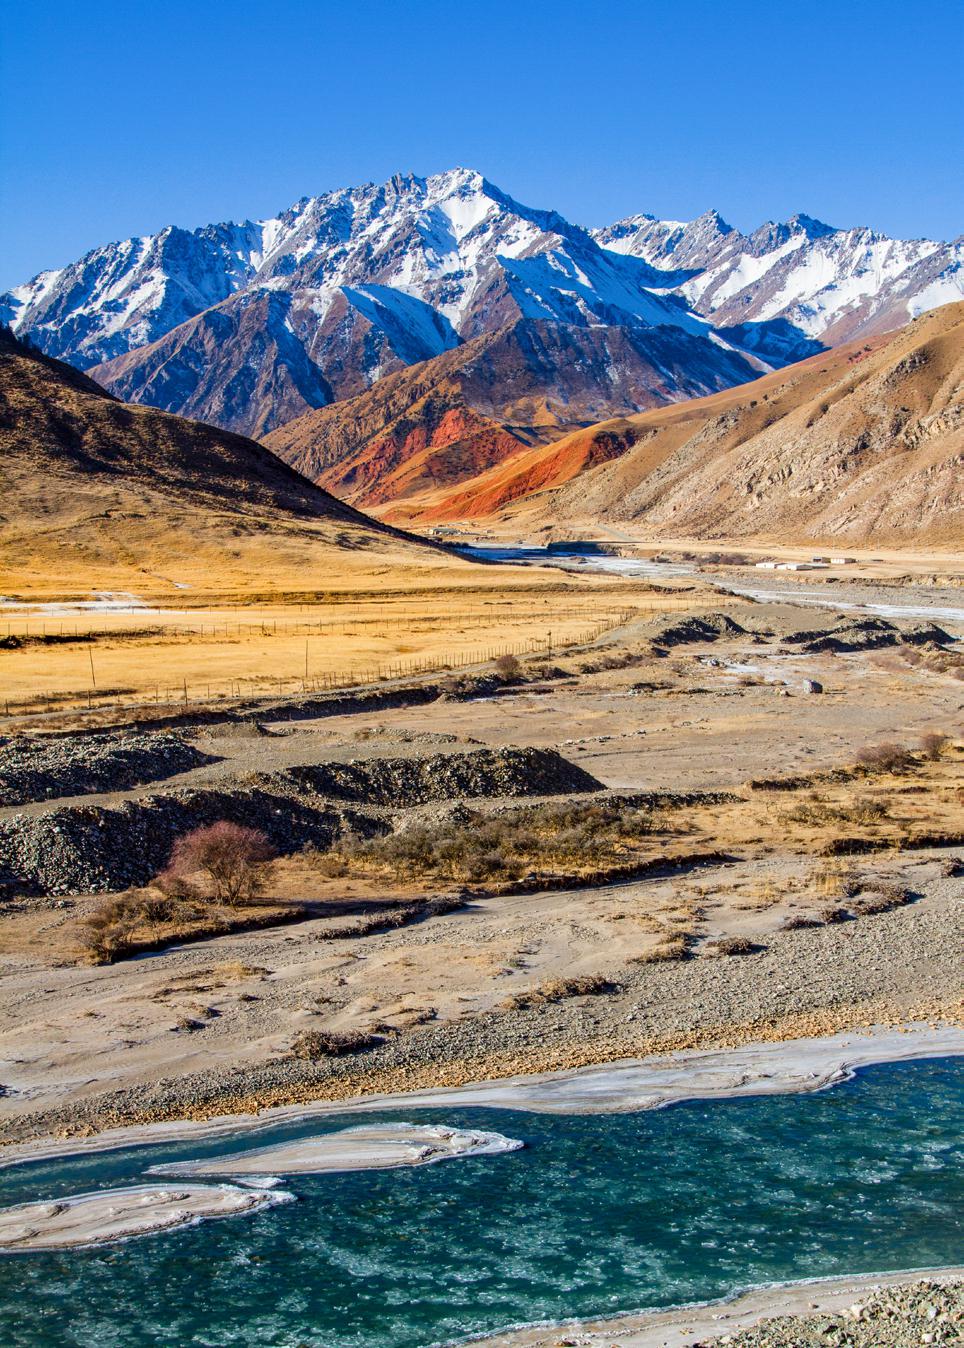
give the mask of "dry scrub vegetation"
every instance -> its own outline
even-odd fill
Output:
[[[460,818],[412,823],[393,834],[365,840],[352,835],[338,842],[329,852],[314,854],[313,864],[319,873],[330,877],[376,875],[423,881],[476,882],[491,880],[516,880],[535,872],[548,871],[578,874],[630,861],[639,856],[640,843],[661,832],[666,825],[657,813],[625,805],[618,801],[553,803],[490,814],[465,809]]]
[[[254,915],[249,911],[241,922],[230,911],[253,905],[264,887],[268,864],[275,854],[263,832],[224,821],[190,831],[175,843],[168,865],[151,886],[126,891],[100,900],[79,927],[79,949],[92,963],[108,963],[118,958],[174,940],[216,934],[251,922]],[[269,905],[258,916],[259,920],[276,913],[276,905]]]
[[[600,884],[634,875],[651,866],[691,865],[704,858],[767,856],[776,837],[787,856],[814,859],[807,874],[777,876],[766,870],[725,898],[734,912],[762,916],[780,906],[773,920],[788,928],[831,924],[886,911],[910,900],[905,889],[868,882],[855,868],[850,857],[964,839],[959,750],[945,735],[926,735],[915,753],[901,745],[875,745],[860,753],[858,766],[749,792],[743,797],[682,803],[661,800],[659,809],[615,797],[548,802],[486,811],[458,805],[440,817],[407,817],[394,832],[367,839],[349,834],[324,852],[310,848],[288,861],[273,861],[264,835],[223,822],[180,839],[165,870],[151,886],[100,899],[79,926],[81,951],[88,960],[105,963],[144,949],[248,927],[272,925],[317,914],[314,899],[337,904],[323,939],[348,939],[401,926],[458,905],[461,900],[438,892],[451,885],[479,885],[492,890]],[[657,940],[633,959],[643,964],[688,959],[699,946],[707,894],[697,886],[697,898],[677,896],[665,910],[626,914]],[[346,882],[378,894],[377,908],[352,913],[343,908]],[[743,954],[724,934],[706,944],[706,954]],[[260,899],[269,874],[275,898]],[[710,896],[717,904],[727,886]]]

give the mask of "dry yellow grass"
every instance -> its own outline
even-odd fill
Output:
[[[554,577],[541,584],[515,584],[518,571],[503,579],[505,569],[471,568],[475,585],[399,588],[394,572],[392,589],[345,592],[324,602],[139,609],[126,612],[81,613],[69,607],[23,608],[0,619],[0,639],[19,638],[22,643],[0,651],[0,713],[141,701],[205,701],[253,695],[290,695],[337,685],[405,677],[429,669],[460,668],[504,653],[555,652],[592,639],[602,626],[692,606],[693,598],[649,592],[642,586],[582,583],[561,586]]]

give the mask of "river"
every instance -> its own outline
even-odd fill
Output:
[[[365,1119],[434,1121],[490,1129],[525,1142],[523,1150],[406,1170],[285,1177],[297,1201],[261,1211],[93,1249],[0,1258],[0,1302],[5,1308],[4,1343],[21,1348],[126,1348],[243,1345],[253,1348],[422,1348],[524,1323],[710,1300],[745,1286],[804,1278],[947,1265],[961,1259],[963,1062],[948,1058],[870,1066],[846,1083],[809,1096],[785,1095],[678,1104],[664,1110],[610,1115],[548,1115],[498,1109],[398,1110]],[[147,1166],[249,1148],[350,1126],[357,1115],[296,1120],[202,1143],[182,1141],[36,1162],[0,1171],[0,1202],[9,1203],[142,1182]]]
[[[726,593],[738,594],[758,601],[820,607],[839,612],[854,612],[870,616],[923,619],[964,625],[964,607],[936,602],[922,602],[918,596],[906,598],[900,590],[886,602],[869,602],[860,598],[857,587],[844,581],[835,585],[829,595],[811,585],[780,584],[767,586],[745,583],[698,568],[694,562],[658,562],[648,559],[611,556],[576,550],[568,553],[557,550],[519,545],[515,547],[464,546],[457,551],[476,560],[525,565],[552,566],[567,570],[589,570],[658,580],[694,576]]]

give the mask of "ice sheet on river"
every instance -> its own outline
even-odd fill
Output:
[[[144,1185],[77,1194],[60,1199],[19,1204],[0,1210],[0,1253],[67,1249],[100,1244],[192,1225],[203,1220],[249,1213],[291,1199],[291,1195],[281,1191],[243,1189],[228,1185]]]
[[[524,1143],[493,1132],[428,1125],[397,1123],[361,1126],[233,1154],[154,1166],[146,1173],[173,1176],[273,1176],[418,1166],[460,1157],[497,1154],[521,1149]]]

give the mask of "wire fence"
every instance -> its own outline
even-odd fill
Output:
[[[652,618],[691,604],[685,600],[650,608],[634,606],[605,614],[591,625],[561,635],[531,636],[516,642],[489,642],[468,650],[451,650],[431,656],[395,656],[389,660],[337,670],[312,671],[311,636],[347,635],[356,623],[288,622],[230,623],[231,631],[305,636],[304,665],[296,675],[239,674],[216,680],[182,679],[136,688],[98,687],[92,656],[90,685],[85,688],[40,691],[26,696],[4,698],[4,710],[7,717],[76,709],[109,711],[114,709],[195,707],[254,698],[291,699],[457,671],[489,664],[501,657],[560,653],[588,645],[628,622]],[[209,640],[226,632],[225,623],[199,625],[190,631],[193,638]],[[585,610],[553,610],[552,621],[559,623],[585,616]],[[90,630],[89,639],[132,636],[130,629],[116,633]],[[60,637],[59,623],[56,631],[38,635]]]

